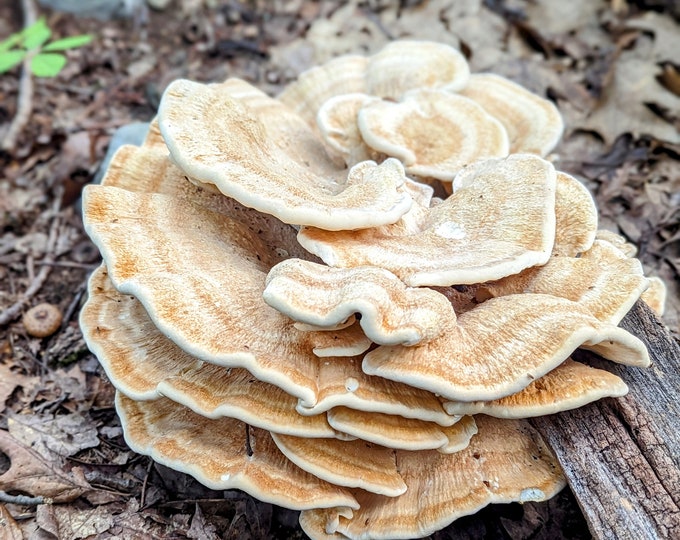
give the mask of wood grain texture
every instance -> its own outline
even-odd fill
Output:
[[[646,305],[639,300],[620,325],[647,343],[653,364],[648,370],[609,364],[590,353],[583,352],[574,357],[597,367],[605,368],[621,377],[630,387],[630,393],[623,398],[603,400],[582,408],[550,416],[533,419],[532,423],[542,434],[557,456],[564,469],[570,486],[587,520],[594,538],[624,540],[680,538],[680,398],[680,345]]]

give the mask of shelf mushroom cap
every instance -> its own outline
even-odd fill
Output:
[[[484,414],[500,418],[514,419],[548,415],[580,407],[604,397],[620,397],[627,394],[628,388],[624,381],[610,372],[585,365],[568,358],[565,362],[541,377],[519,392],[496,400],[465,402],[460,401],[443,403],[445,408],[450,414]]]
[[[472,416],[463,416],[451,426],[440,426],[432,422],[379,413],[370,413],[355,410],[344,407],[335,407],[327,413],[328,423],[340,432],[350,435],[359,440],[368,441],[385,447],[413,451],[436,449],[444,453],[451,453],[459,451],[466,447],[473,435],[477,433],[476,425]]]
[[[451,304],[443,295],[431,289],[408,287],[393,274],[382,268],[367,266],[339,269],[299,259],[288,259],[274,266],[269,272],[263,297],[267,304],[297,321],[320,327],[334,327],[355,313],[361,314],[359,323],[369,339],[374,343],[411,345],[431,339],[441,333],[446,321],[456,317]]]
[[[517,154],[504,159],[481,161],[458,174],[464,178],[452,196],[436,206],[426,208],[415,202],[411,211],[394,225],[352,232],[328,231],[304,226],[298,234],[298,240],[305,249],[318,256],[329,266],[345,268],[368,265],[382,267],[392,272],[409,286],[442,286],[478,283],[517,273],[530,266],[545,264],[550,257],[555,236],[555,206],[556,174],[553,165],[537,156],[526,154]]]
[[[370,57],[366,70],[366,79],[367,93],[382,98],[399,99],[406,93],[414,89],[425,88],[459,91],[467,85],[470,75],[469,67],[464,57],[457,49],[442,43],[411,40],[399,40],[389,43],[377,53]]]
[[[398,497],[406,491],[406,487],[395,462],[395,451],[363,440],[313,439],[303,438],[271,433],[272,437],[281,452],[292,462],[304,470],[335,485],[360,488],[367,491],[391,497]]]
[[[545,157],[559,143],[564,127],[563,120],[557,108],[551,101],[544,99],[521,86],[499,75],[483,73],[471,75],[465,87],[460,90],[460,94],[473,100],[480,105],[490,114],[501,122],[508,134],[510,153],[534,153]]]
[[[371,351],[364,357],[362,368],[368,374],[406,383],[429,391],[453,401],[472,401],[497,399],[516,393],[563,362],[579,347],[586,347],[613,361],[642,367],[650,365],[649,355],[644,343],[626,331],[613,325],[602,323],[576,302],[548,295],[526,293],[488,299],[450,323],[450,329],[437,338],[422,345],[412,347],[396,346],[381,346]]]
[[[270,98],[271,107],[250,107],[234,97],[233,85],[206,85],[185,80],[172,82],[164,93],[159,110],[160,128],[173,160],[192,179],[213,185],[226,195],[234,198],[244,205],[272,215],[284,222],[299,225],[312,225],[330,230],[357,229],[393,223],[411,207],[411,199],[400,187],[405,181],[404,169],[397,160],[389,159],[379,165],[370,161],[359,162],[348,171],[335,165],[312,130],[301,118],[281,104]],[[195,133],[208,133],[198,139]]]
[[[207,419],[167,399],[138,402],[117,392],[116,405],[127,444],[136,452],[150,456],[157,462],[193,476],[206,486],[217,490],[240,489],[263,501],[293,509],[303,509],[342,506],[358,508],[357,500],[345,489],[328,483],[300,469],[287,459],[277,448],[268,432],[254,428],[248,428],[245,423],[229,418]]]
[[[444,454],[433,451],[414,452],[396,451],[397,466],[408,488],[400,497],[387,497],[353,490],[361,508],[350,513],[347,508],[307,510],[301,513],[300,522],[303,529],[313,540],[322,539],[360,538],[370,540],[385,540],[397,538],[421,538],[439,530],[460,517],[471,514],[491,503],[524,502],[546,500],[560,491],[566,483],[557,460],[535,430],[523,421],[500,420],[481,415],[476,418],[479,431],[471,440],[468,447],[458,453]]]
[[[363,104],[358,113],[357,120],[362,139],[370,147],[389,156],[398,158],[404,165],[407,173],[417,176],[435,178],[442,181],[452,181],[458,171],[465,166],[482,159],[508,156],[509,145],[507,133],[502,124],[471,99],[444,91],[428,90],[415,90],[405,95],[399,102],[373,101]]]
[[[315,366],[318,358],[311,351],[334,344],[339,355],[343,345],[355,355],[357,335],[352,327],[338,331],[332,335],[327,332],[301,332],[294,327],[294,321],[272,309],[261,299],[266,275],[272,265],[281,260],[274,247],[286,249],[288,242],[295,243],[292,233],[284,244],[268,247],[256,227],[247,227],[247,215],[240,216],[245,223],[175,197],[151,193],[135,193],[111,186],[88,186],[84,191],[83,203],[85,227],[102,253],[111,279],[118,291],[135,296],[141,301],[154,324],[180,347],[191,355],[216,364],[247,369],[259,379],[279,386],[309,405],[314,405]],[[241,315],[235,318],[230,314],[235,310]]]
[[[105,267],[101,266],[91,276],[88,287],[89,297],[80,314],[80,324],[88,347],[94,352],[114,386],[124,394],[137,401],[157,400],[163,396],[187,407],[206,418],[218,418],[226,416],[240,420],[258,428],[304,437],[335,437],[336,433],[323,415],[303,416],[296,411],[298,400],[277,387],[257,380],[246,369],[234,368],[228,369],[202,361],[182,350],[156,328],[137,298],[117,292],[108,278]]]

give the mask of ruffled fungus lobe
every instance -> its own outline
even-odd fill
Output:
[[[79,317],[84,336],[118,391],[116,404],[129,446],[216,489],[240,488],[265,501],[302,511],[300,524],[313,539],[422,537],[492,502],[545,500],[565,485],[558,463],[535,431],[519,419],[573,409],[605,396],[622,396],[628,389],[618,376],[574,362],[569,356],[581,346],[619,363],[645,367],[650,362],[644,343],[616,325],[640,295],[657,310],[663,309],[664,284],[644,276],[629,244],[615,234],[597,230],[597,210],[584,186],[543,158],[557,142],[563,126],[553,104],[496,75],[471,75],[462,54],[443,44],[401,40],[371,57],[344,56],[304,73],[275,100],[238,78],[210,86],[181,80],[170,85],[144,145],[119,149],[102,184],[84,189],[84,224],[105,260],[89,281],[89,298]]]

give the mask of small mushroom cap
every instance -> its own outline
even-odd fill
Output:
[[[347,171],[336,167],[305,122],[273,99],[271,107],[250,108],[233,97],[231,86],[205,85],[184,80],[172,82],[165,92],[159,110],[160,127],[173,159],[185,173],[196,180],[215,185],[221,192],[247,206],[272,215],[286,223],[315,226],[332,230],[365,228],[395,222],[411,207],[411,199],[399,189],[405,178],[402,166],[395,160],[388,160],[380,165],[370,162],[359,163]],[[272,132],[269,123],[281,126]],[[208,133],[205,137],[196,138],[195,133]]]
[[[319,109],[316,119],[320,134],[324,142],[331,152],[339,155],[348,166],[367,159],[374,159],[377,152],[373,151],[363,140],[357,122],[359,112],[364,105],[373,102],[380,101],[377,97],[359,93],[339,95],[328,99]]]
[[[637,252],[637,248],[626,240],[623,236],[608,230],[601,229],[597,231],[596,239],[608,242],[617,248],[625,257],[634,257]]]
[[[620,397],[627,394],[628,388],[624,381],[615,375],[604,370],[593,368],[570,359],[566,361],[519,392],[497,400],[466,402],[444,402],[444,408],[451,414],[476,414],[481,413],[500,418],[526,418],[551,414],[580,407],[604,397]]]
[[[658,277],[648,277],[649,288],[641,295],[641,299],[659,316],[663,316],[665,309],[665,305],[667,293],[667,288],[663,280]]]
[[[381,346],[365,355],[362,366],[364,372],[428,390],[452,401],[473,401],[498,399],[518,392],[562,363],[578,347],[586,347],[611,360],[641,367],[649,365],[649,356],[644,343],[621,328],[598,321],[587,309],[572,301],[548,295],[527,293],[505,296],[488,300],[460,316],[442,336],[416,347]]]
[[[366,70],[366,79],[367,93],[383,98],[399,99],[402,95],[411,90],[421,88],[442,89],[457,91],[465,87],[470,77],[469,67],[463,55],[456,49],[446,44],[424,41],[398,40],[388,44],[370,58]]]
[[[28,334],[33,337],[42,338],[48,337],[55,333],[60,327],[63,317],[62,313],[59,307],[55,305],[47,303],[41,303],[31,308],[25,312],[22,318],[22,323]]]
[[[649,285],[648,279],[643,276],[642,266],[638,260],[626,258],[609,243],[598,240],[579,258],[561,256],[553,257],[544,265],[527,269],[517,275],[509,276],[498,281],[480,285],[479,290],[495,297],[523,293],[536,293],[547,294],[571,300],[586,308],[591,314],[601,321],[617,325]]]
[[[312,539],[355,538],[382,540],[398,538],[421,538],[441,529],[460,517],[471,514],[491,503],[523,502],[545,500],[557,494],[566,484],[557,460],[535,430],[522,421],[499,420],[481,415],[476,419],[479,431],[467,448],[458,453],[442,454],[435,451],[410,452],[396,451],[397,466],[408,488],[405,494],[395,498],[354,491],[361,508],[350,513],[345,509],[315,509],[302,512],[300,518],[301,527]]]
[[[318,326],[335,326],[355,313],[361,313],[360,324],[367,337],[375,343],[412,345],[436,337],[443,329],[446,320],[456,317],[451,305],[444,296],[434,290],[407,287],[393,274],[381,268],[366,266],[344,269],[333,268],[300,259],[288,259],[273,267],[268,275],[263,297],[267,304],[297,321]]]
[[[283,456],[266,431],[254,428],[246,429],[246,424],[230,418],[207,419],[167,399],[137,402],[117,392],[116,407],[123,427],[126,443],[136,452],[150,456],[157,462],[193,476],[206,486],[217,490],[240,489],[263,501],[293,509],[303,509],[342,506],[357,508],[356,500],[347,490],[330,484],[300,469]]]
[[[363,140],[372,148],[389,156],[398,158],[404,165],[407,173],[424,177],[430,177],[445,181],[452,181],[458,171],[465,166],[481,159],[507,156],[509,148],[507,134],[501,123],[489,114],[479,105],[466,97],[442,91],[430,90],[419,90],[408,93],[400,102],[376,101],[365,103],[358,112],[358,126]]]
[[[535,155],[517,154],[502,160],[490,160],[479,162],[460,173],[460,186],[452,196],[436,206],[427,209],[415,203],[410,212],[394,225],[352,232],[334,232],[308,227],[301,228],[297,239],[305,249],[318,256],[329,266],[346,268],[366,265],[384,267],[410,286],[447,286],[453,284],[479,283],[517,273],[527,267],[546,263],[552,250],[555,233],[555,204],[556,174],[552,164]]]
[[[331,60],[323,65],[314,67],[302,73],[297,80],[286,86],[285,90],[277,98],[290,109],[301,116],[310,126],[316,127],[316,115],[323,104],[329,99],[335,96],[356,93],[366,93],[365,72],[369,61],[367,57],[352,55],[346,55]]]
[[[245,368],[261,380],[278,386],[310,406],[315,403],[316,369],[318,361],[311,350],[327,348],[332,340],[339,350],[346,332],[350,332],[349,346],[356,349],[356,331],[349,328],[330,335],[326,332],[300,332],[294,328],[293,321],[266,305],[262,298],[266,275],[273,264],[279,262],[275,247],[287,249],[295,243],[293,234],[279,246],[268,246],[259,235],[257,226],[250,227],[223,214],[210,211],[178,198],[158,194],[134,193],[110,186],[88,186],[84,191],[83,205],[85,227],[103,254],[111,280],[118,291],[135,296],[141,301],[154,324],[181,348],[193,356],[220,365]],[[239,216],[247,222],[246,214]]]
[[[466,87],[460,90],[460,94],[473,100],[479,104],[489,113],[500,121],[508,135],[511,153],[534,153],[545,157],[559,142],[564,128],[563,121],[557,107],[550,101],[542,98],[510,80],[495,74],[474,74],[469,77]]]
[[[308,439],[272,433],[271,436],[281,452],[292,462],[317,477],[340,486],[355,487],[390,497],[398,497],[406,491],[406,486],[397,468],[393,450],[361,440],[343,441],[336,439]]]
[[[573,257],[591,248],[597,233],[598,215],[594,200],[587,188],[575,178],[561,171],[557,171],[555,207],[556,220],[555,239],[553,250],[553,255]]]
[[[409,385],[379,377],[371,377],[361,370],[361,358],[335,358],[319,362],[319,369],[316,373],[316,403],[310,406],[300,402],[296,410],[304,415],[317,415],[336,407],[346,407],[355,410],[399,416],[406,418],[413,418],[436,423],[442,426],[450,426],[458,420],[458,416],[448,415],[444,410],[440,400],[432,393]]]
[[[329,424],[337,430],[362,440],[372,442],[388,448],[392,448],[413,451],[436,449],[447,452],[459,451],[467,445],[470,439],[477,431],[472,417],[464,417],[468,421],[459,421],[450,426],[441,426],[432,422],[428,422],[417,419],[410,419],[398,416],[378,413],[370,413],[355,410],[344,407],[336,407],[328,411],[327,416]]]

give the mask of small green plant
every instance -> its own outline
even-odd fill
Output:
[[[34,53],[30,63],[30,71],[37,77],[54,77],[62,70],[66,63],[66,57],[59,52],[87,45],[93,38],[91,35],[79,35],[60,39],[47,43],[53,33],[46,23],[44,18],[41,18],[32,25],[0,42],[0,74],[4,73],[21,63],[29,53]]]

